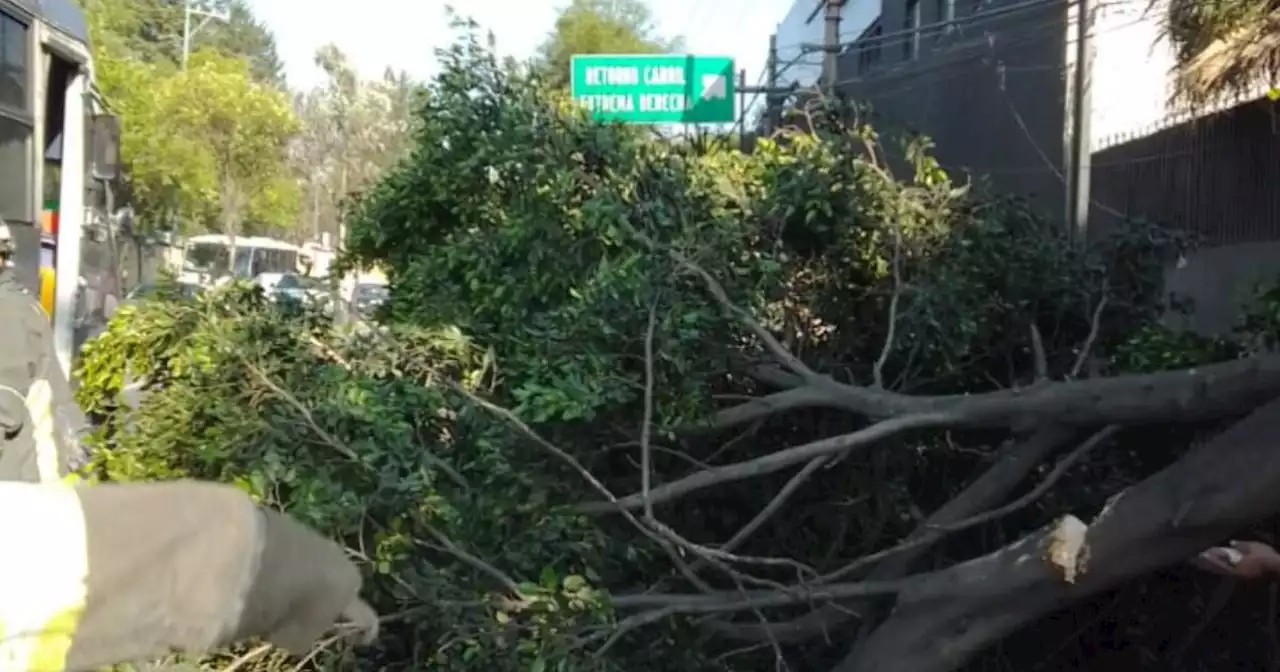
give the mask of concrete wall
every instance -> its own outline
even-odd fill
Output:
[[[1170,266],[1165,275],[1167,289],[1192,300],[1196,311],[1188,318],[1170,318],[1169,324],[1207,334],[1226,333],[1236,324],[1242,305],[1248,302],[1259,284],[1273,284],[1280,279],[1280,241],[1272,241],[1220,246],[1201,250],[1190,256],[1185,263]]]

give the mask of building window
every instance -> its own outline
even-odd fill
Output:
[[[916,60],[920,52],[920,33],[921,23],[920,0],[908,0],[904,20],[903,30],[909,34],[903,45],[903,60]]]
[[[867,34],[867,38],[859,43],[857,48],[858,74],[863,75],[869,72],[879,64],[880,60],[883,30],[881,26],[877,26]]]
[[[0,12],[0,104],[15,111],[29,111],[28,94],[28,28],[26,24],[7,14]]]
[[[31,142],[33,126],[30,96],[28,58],[28,27],[26,23],[4,12],[0,12],[0,177],[0,216],[6,220],[29,223],[33,221],[31,180],[33,165],[31,158]]]

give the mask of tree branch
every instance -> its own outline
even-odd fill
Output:
[[[906,430],[949,425],[955,418],[947,413],[932,413],[907,416],[885,420],[855,432],[812,442],[743,462],[700,471],[650,490],[648,499],[655,505],[677,499],[698,490],[722,483],[732,482],[776,472],[797,463],[865,445],[889,437]],[[603,513],[640,508],[645,500],[639,493],[610,502],[583,503],[575,508],[582,513]]]
[[[1077,435],[1075,430],[1050,427],[1022,441],[1011,443],[1002,450],[995,463],[976,480],[954,498],[938,509],[906,537],[900,551],[886,556],[865,579],[871,582],[890,581],[906,575],[912,564],[931,548],[932,543],[909,546],[905,545],[925,538],[935,542],[943,537],[935,528],[951,525],[991,508],[1008,495],[1038,465]],[[847,608],[836,605],[826,605],[797,619],[769,624],[768,628],[755,623],[728,623],[713,621],[703,624],[712,631],[728,638],[750,641],[767,641],[770,636],[783,643],[799,642],[828,633],[851,619],[853,610],[863,614],[865,619],[874,619],[868,604],[854,604]]]
[[[1000,390],[981,394],[917,396],[840,383],[825,375],[799,384],[796,388],[813,387],[810,406],[843,409],[875,420],[907,415],[940,412],[954,415],[958,426],[1032,430],[1047,423],[1091,428],[1115,423],[1124,425],[1166,421],[1192,421],[1227,416],[1263,403],[1280,393],[1280,355],[1266,355],[1199,367],[1152,373],[1047,383],[1019,389]],[[787,409],[805,407],[800,394],[788,397]],[[736,409],[725,409],[717,418],[732,417]],[[787,380],[775,374],[775,380]]]
[[[986,556],[926,576],[903,587],[892,615],[862,646],[835,668],[834,672],[952,672],[993,643],[1034,620],[1109,589],[1126,580],[1183,561],[1247,525],[1280,511],[1280,461],[1275,460],[1274,447],[1280,435],[1280,402],[1269,403],[1160,472],[1115,497],[1086,528],[1084,552],[1074,582],[1065,580],[1060,567],[1034,559],[1047,551],[1057,526],[1048,527]]]

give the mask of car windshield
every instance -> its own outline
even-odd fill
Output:
[[[297,276],[285,274],[281,277],[275,285],[277,289],[298,289],[302,286]]]

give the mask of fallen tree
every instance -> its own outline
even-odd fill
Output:
[[[816,101],[803,124],[742,153],[720,138],[664,139],[642,130],[594,123],[520,65],[501,64],[479,40],[467,36],[448,52],[418,111],[420,129],[409,158],[349,205],[349,264],[385,268],[393,291],[378,318],[387,329],[354,337],[306,315],[282,315],[245,288],[229,288],[191,303],[150,303],[126,310],[86,356],[82,400],[106,419],[98,467],[108,479],[199,477],[229,480],[347,542],[369,573],[370,601],[391,619],[377,648],[341,662],[393,670],[777,670],[951,670],[990,655],[993,643],[1035,642],[1017,663],[1044,663],[1044,638],[1082,639],[1039,617],[1064,608],[1083,615],[1103,591],[1167,578],[1139,578],[1274,512],[1266,450],[1280,387],[1280,360],[1258,346],[1275,342],[1278,296],[1266,296],[1242,334],[1211,340],[1165,329],[1162,271],[1190,242],[1161,227],[1132,221],[1083,248],[1024,202],[956,183],[919,139],[901,146],[911,174],[894,175],[882,156],[896,147],[831,103]],[[1154,584],[1153,596],[1124,603],[1131,620],[1208,613],[1193,600],[1176,601]],[[152,370],[156,385],[136,412],[115,406],[123,372]],[[1169,621],[1162,632],[1125,630],[1129,642],[1166,641],[1186,623]]]

